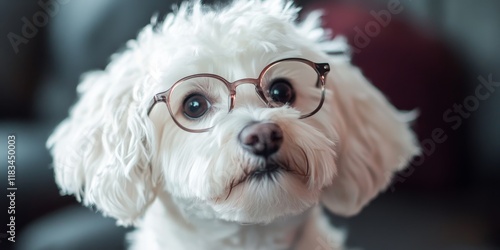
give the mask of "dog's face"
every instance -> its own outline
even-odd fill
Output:
[[[258,88],[262,87],[264,98],[260,98],[255,86],[244,81],[234,89],[234,106],[229,112],[230,92],[222,82],[214,78],[204,76],[193,78],[174,87],[167,102],[172,112],[168,112],[166,103],[157,103],[150,116],[158,130],[156,135],[160,140],[155,148],[153,166],[161,167],[167,191],[183,199],[184,209],[193,208],[206,210],[206,204],[215,212],[210,216],[247,223],[268,222],[279,216],[301,212],[318,202],[321,189],[330,184],[335,172],[335,150],[336,132],[327,108],[321,109],[311,117],[299,119],[308,114],[306,110],[312,111],[322,103],[322,88],[317,85],[319,77],[311,66],[299,61],[287,60],[279,63],[259,81]],[[237,60],[230,65],[223,62],[210,64],[219,66],[221,70],[211,71],[228,79],[259,76],[255,69],[263,69],[262,61],[250,66],[238,66],[244,63]],[[251,54],[260,53],[264,64],[282,51],[270,52],[256,50]],[[212,127],[208,131],[197,133],[185,129]],[[298,66],[292,72],[288,68],[294,65]],[[297,56],[305,57],[296,50]],[[328,90],[327,96],[331,99],[331,94]],[[200,66],[206,63],[193,63]],[[244,60],[248,57],[245,52]],[[332,105],[328,102],[323,105]]]
[[[169,15],[162,24],[152,24],[143,30],[136,41],[130,42],[128,50],[115,57],[106,70],[90,74],[79,87],[82,95],[71,115],[57,130],[48,143],[55,157],[56,180],[64,191],[74,194],[87,205],[94,204],[104,212],[126,223],[132,222],[143,214],[158,192],[168,192],[183,212],[204,217],[248,223],[265,223],[282,216],[301,213],[321,201],[334,212],[346,215],[355,214],[389,182],[393,171],[401,168],[418,150],[405,122],[398,120],[398,112],[347,62],[329,57],[321,49],[322,45],[344,46],[342,42],[324,40],[326,33],[319,27],[316,13],[299,25],[293,22],[298,12],[289,2],[270,1],[237,1],[221,11],[205,10],[198,4],[183,5],[177,13]],[[159,93],[165,98],[152,105],[150,101]]]
[[[183,199],[183,210],[212,210],[209,216],[247,223],[268,222],[279,216],[302,212],[318,202],[321,189],[330,184],[335,172],[335,144],[337,138],[332,115],[332,90],[325,90],[326,102],[321,107],[323,100],[322,77],[327,76],[328,70],[320,71],[308,62],[288,58],[299,58],[324,62],[329,59],[316,56],[309,48],[311,42],[300,37],[293,24],[264,12],[258,15],[244,11],[231,10],[218,18],[207,16],[192,18],[178,25],[185,25],[184,32],[176,33],[174,39],[184,43],[187,47],[169,55],[184,63],[174,66],[176,60],[170,60],[156,77],[158,84],[154,87],[158,92],[168,90],[164,96],[167,101],[156,104],[149,116],[158,130],[154,137],[160,138],[155,148],[153,166],[162,168],[164,181],[167,191]],[[314,111],[318,107],[322,108],[310,117],[299,119]],[[189,131],[212,128],[200,133]],[[189,58],[186,70],[183,58]],[[173,86],[181,77],[188,78]],[[248,25],[247,20],[251,20],[257,24]],[[214,75],[194,75],[200,73],[209,73]],[[197,214],[201,211],[190,211]]]

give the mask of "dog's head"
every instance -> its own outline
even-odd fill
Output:
[[[319,27],[319,13],[313,13],[301,23],[295,23],[298,10],[289,2],[278,0],[236,1],[226,8],[216,10],[204,7],[199,3],[185,4],[160,23],[155,21],[143,29],[136,40],[130,41],[125,51],[114,56],[105,70],[89,73],[78,88],[81,97],[68,118],[56,130],[47,143],[53,154],[56,180],[64,193],[73,194],[87,205],[92,205],[125,224],[133,222],[143,214],[158,192],[168,192],[184,212],[201,216],[248,223],[270,222],[277,217],[301,213],[320,201],[336,214],[353,215],[387,186],[394,171],[401,169],[418,150],[414,137],[403,118],[344,56],[332,57],[323,52],[324,48],[346,48],[343,40],[327,40],[328,33]]]

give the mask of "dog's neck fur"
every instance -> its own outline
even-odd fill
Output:
[[[132,249],[159,249],[159,246],[170,249],[215,249],[219,250],[230,249],[271,249],[282,250],[297,249],[298,241],[302,241],[308,218],[312,217],[311,210],[297,216],[291,217],[268,224],[264,225],[243,225],[238,223],[219,220],[215,219],[209,220],[185,216],[172,201],[170,195],[166,192],[159,195],[147,212],[143,220],[139,224],[139,230],[130,235],[134,238]]]

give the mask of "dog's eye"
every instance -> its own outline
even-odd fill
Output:
[[[199,118],[205,114],[211,106],[210,102],[206,99],[206,97],[200,94],[191,94],[185,98],[183,105],[183,111],[185,116],[192,119]]]
[[[269,94],[272,100],[278,103],[287,104],[292,104],[295,98],[295,93],[293,88],[289,81],[286,79],[275,79],[271,84],[269,90]]]

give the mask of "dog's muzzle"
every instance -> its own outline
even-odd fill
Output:
[[[283,132],[277,124],[273,123],[253,123],[243,128],[238,137],[240,145],[246,150],[254,154],[254,155],[267,158],[269,156],[277,152],[280,148],[282,144],[283,140]]]

